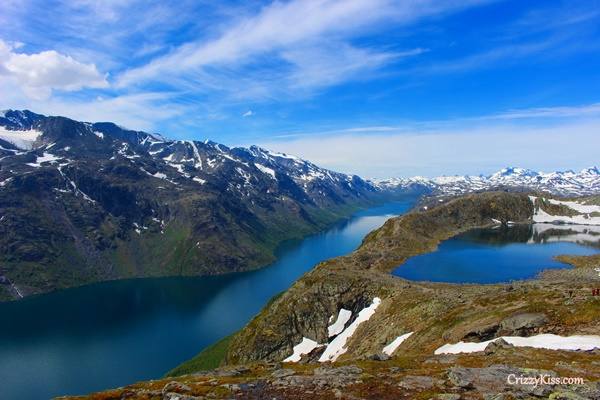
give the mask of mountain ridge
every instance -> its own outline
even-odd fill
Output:
[[[232,148],[210,141],[169,140],[160,135],[125,129],[109,122],[96,123],[82,122],[63,117],[49,117],[29,111],[8,110],[0,113],[0,275],[0,299],[10,299],[90,282],[131,277],[201,275],[247,270],[268,264],[274,260],[274,249],[284,240],[295,239],[320,230],[360,208],[372,204],[382,196],[379,190],[359,177],[331,171],[299,158],[253,146]]]
[[[521,191],[535,190],[555,195],[568,196],[582,196],[600,193],[600,171],[597,166],[593,166],[577,172],[570,170],[545,173],[517,167],[506,167],[490,175],[466,175],[440,176],[432,178],[417,176],[409,178],[393,178],[372,180],[373,184],[383,190],[406,190],[430,192],[435,195],[460,195],[473,192],[506,189]]]

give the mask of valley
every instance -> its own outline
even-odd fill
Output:
[[[156,134],[128,130],[111,123],[87,123],[60,117],[49,117],[27,111],[6,110],[0,118],[0,274],[8,284],[0,284],[0,300],[8,300],[101,281],[143,277],[211,275],[252,270],[275,261],[274,251],[281,243],[321,231],[358,210],[394,198],[390,193],[385,195],[360,177],[330,171],[293,156],[271,152],[257,147],[231,148],[209,141],[173,141]]]
[[[66,394],[82,394],[128,384],[136,381],[160,377],[204,348],[242,328],[263,306],[287,288],[318,262],[352,252],[368,232],[382,225],[387,219],[405,212],[413,206],[415,199],[407,196],[403,201],[388,203],[357,212],[350,218],[336,224],[327,230],[280,246],[276,253],[277,261],[267,267],[252,271],[201,277],[150,278],[112,281],[72,288],[0,304],[0,319],[12,327],[0,332],[0,374],[3,378],[3,394],[11,398],[43,399]]]
[[[598,299],[589,295],[596,279],[600,206],[597,196],[580,197],[597,192],[598,169],[544,174],[510,167],[488,177],[409,178],[372,181],[327,170],[300,158],[252,146],[230,148],[214,142],[170,140],[160,135],[128,130],[111,123],[90,123],[20,111],[4,111],[0,120],[0,300],[19,300],[0,305],[0,317],[16,328],[4,333],[6,346],[0,348],[0,366],[13,396],[30,398],[85,393],[142,380],[133,386],[95,394],[90,398],[198,398],[261,397],[308,398],[305,392],[339,398],[342,389],[358,397],[377,388],[384,397],[428,398],[432,391],[471,398],[469,390],[492,393],[489,379],[479,383],[477,376],[524,372],[534,352],[557,375],[550,363],[582,363],[597,343]],[[436,260],[418,265],[419,260],[438,256],[467,236],[493,254],[458,257],[456,265]],[[493,248],[511,242],[522,245],[521,260],[513,245],[495,272],[489,258],[498,255]],[[502,387],[507,396],[522,396],[521,389]],[[574,342],[589,342],[591,347],[572,348]],[[166,373],[173,378],[143,382]],[[595,367],[586,371],[589,380],[597,374]],[[549,341],[559,346],[547,356]],[[459,244],[457,252],[474,250]],[[596,394],[592,385],[579,388]],[[462,348],[479,349],[463,355]],[[459,377],[471,376],[465,386]],[[533,351],[529,343],[542,343]],[[477,271],[486,264],[486,275]]]
[[[544,197],[532,201],[529,195],[491,192],[460,197],[426,210],[416,210],[388,221],[380,228],[367,235],[358,249],[351,254],[322,262],[296,282],[289,290],[269,303],[251,322],[222,345],[220,369],[211,372],[194,370],[192,363],[176,372],[184,375],[151,382],[142,382],[123,388],[92,395],[85,398],[116,399],[125,394],[139,398],[170,398],[178,395],[223,398],[281,397],[286,398],[424,398],[511,398],[595,398],[600,395],[596,383],[600,377],[597,350],[599,343],[600,299],[591,295],[599,279],[593,268],[600,260],[598,255],[563,257],[573,268],[549,269],[534,279],[487,285],[420,282],[408,281],[388,274],[391,270],[413,256],[433,251],[445,240],[472,229],[511,223],[529,223],[534,216],[546,213],[560,220],[573,211],[552,209],[552,201]],[[506,374],[536,375],[545,373],[554,376],[582,376],[586,383],[577,385],[513,386],[506,383]],[[456,344],[466,347],[497,338],[474,352],[446,354],[444,349]],[[538,348],[516,347],[514,338],[538,341]],[[299,356],[298,362],[284,362],[292,353]],[[193,363],[201,365],[203,353]],[[579,205],[594,200],[579,199]],[[382,350],[395,342],[393,350]],[[341,330],[330,331],[337,323]]]

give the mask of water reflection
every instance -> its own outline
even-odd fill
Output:
[[[593,226],[576,226],[541,224],[527,225],[499,226],[492,228],[471,230],[441,243],[437,251],[411,258],[394,270],[393,274],[411,280],[458,283],[494,283],[535,277],[540,271],[550,268],[565,268],[569,266],[553,259],[554,256],[562,254],[581,255],[589,255],[597,253],[600,246],[600,230]]]

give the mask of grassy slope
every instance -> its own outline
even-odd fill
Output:
[[[196,356],[173,369],[165,374],[165,377],[172,377],[189,374],[194,372],[214,369],[220,366],[226,355],[232,335],[230,335],[209,346]]]

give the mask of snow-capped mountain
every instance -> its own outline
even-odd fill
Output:
[[[532,190],[546,192],[557,195],[568,196],[593,195],[600,193],[600,170],[596,167],[588,168],[578,172],[568,171],[544,173],[516,167],[508,167],[488,176],[442,176],[434,178],[415,177],[411,178],[396,178],[373,181],[376,186],[384,190],[408,190],[429,192],[433,194],[448,195],[454,195],[472,192],[497,189]]]
[[[328,170],[296,157],[271,151],[254,146],[247,148],[232,148],[210,141],[191,141],[169,140],[157,134],[128,130],[111,123],[83,123],[60,117],[48,117],[27,111],[8,111],[0,112],[0,157],[4,166],[11,166],[0,170],[0,180],[7,180],[13,174],[41,167],[65,168],[81,159],[127,160],[130,166],[137,165],[140,172],[162,180],[168,185],[218,185],[228,185],[224,189],[245,196],[251,196],[252,192],[264,186],[269,186],[269,194],[280,190],[282,195],[288,195],[303,201],[318,203],[329,200],[338,202],[349,196],[362,196],[367,192],[375,191],[374,187],[357,176],[343,174]]]
[[[211,274],[249,269],[271,262],[278,243],[317,231],[360,206],[371,204],[381,191],[359,177],[330,171],[302,159],[253,146],[232,148],[210,141],[192,141],[170,140],[160,135],[126,129],[112,123],[87,123],[60,117],[50,117],[26,111],[0,111],[0,275],[16,283],[22,293],[36,293],[87,282],[125,277]],[[7,296],[0,284],[0,299]]]

